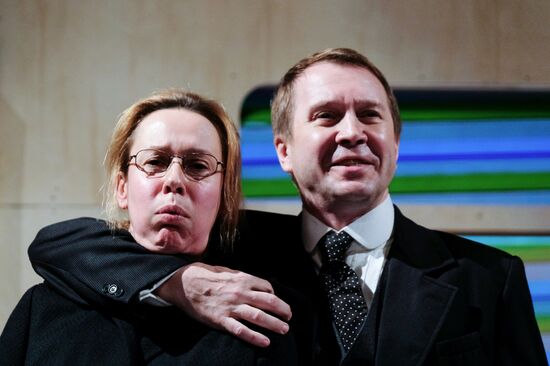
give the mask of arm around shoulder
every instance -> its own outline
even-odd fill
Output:
[[[29,257],[36,272],[58,291],[75,302],[95,306],[105,306],[114,302],[126,304],[137,299],[140,292],[179,268],[192,262],[183,256],[156,254],[147,251],[135,242],[126,230],[112,230],[105,221],[92,218],[79,218],[50,225],[40,230],[29,249]]]

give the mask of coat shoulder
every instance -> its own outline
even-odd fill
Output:
[[[396,213],[396,226],[400,240],[404,242],[405,251],[408,251],[407,247],[422,248],[417,250],[426,253],[428,250],[433,257],[442,258],[453,258],[454,261],[463,265],[469,264],[499,272],[507,271],[512,262],[522,262],[519,258],[508,253],[502,250],[483,243],[472,240],[454,233],[430,229],[414,222],[404,216],[397,210]],[[437,254],[433,255],[435,251]]]
[[[434,233],[440,237],[446,244],[449,249],[454,253],[458,255],[470,255],[481,258],[500,260],[508,260],[512,258],[512,255],[498,248],[479,242],[469,239],[459,235],[447,232],[439,231],[434,230]]]

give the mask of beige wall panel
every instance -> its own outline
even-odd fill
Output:
[[[24,206],[0,207],[0,238],[2,238],[2,245],[0,245],[0,291],[2,295],[0,303],[0,330],[4,325],[6,320],[24,292],[33,285],[43,280],[34,272],[28,259],[27,250],[37,233],[42,227],[59,221],[83,216],[98,217],[101,210],[99,206],[93,205],[58,205],[28,205]]]
[[[92,1],[58,0],[45,1],[3,0],[0,9],[0,216],[0,291],[5,294],[0,301],[0,326],[22,292],[37,280],[27,262],[26,249],[39,227],[63,218],[77,216],[81,213],[98,214],[101,200],[99,189],[103,180],[102,159],[117,115],[131,103],[157,89],[168,87],[186,87],[221,100],[236,120],[243,97],[256,85],[276,82],[290,65],[311,52],[334,46],[352,47],[367,53],[395,86],[472,85],[550,86],[550,2],[534,0],[456,0],[448,1],[426,0],[350,0],[346,1],[314,0],[150,1],[146,0]],[[408,213],[438,227],[448,227],[461,222],[451,208],[435,218],[431,208],[413,208]],[[503,214],[494,222],[480,221],[490,225],[508,225],[514,216]],[[269,210],[296,210],[300,206],[262,207]],[[548,218],[548,208],[542,208],[537,217]]]
[[[498,70],[497,80],[512,84],[544,85],[548,87],[550,80],[550,63],[542,60],[550,60],[550,33],[549,29],[550,19],[550,2],[545,0],[533,1],[506,1],[506,6],[502,7],[498,13],[499,51],[496,66]]]
[[[400,207],[404,214],[413,219],[420,224],[434,229],[459,233],[499,234],[514,233],[536,233],[547,235],[549,231],[548,226],[550,219],[550,208],[542,206],[535,207],[529,206],[483,206],[461,205],[452,206],[446,205],[402,205]]]
[[[0,329],[3,329],[4,324],[15,305],[21,296],[24,289],[21,284],[21,275],[25,268],[30,267],[27,263],[22,268],[21,264],[26,256],[21,239],[21,227],[22,223],[20,210],[17,208],[12,208],[0,207],[0,237],[2,241],[0,245],[0,292],[2,295],[0,298]]]

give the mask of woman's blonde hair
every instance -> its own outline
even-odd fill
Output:
[[[104,201],[104,207],[107,220],[112,227],[127,229],[129,225],[127,215],[118,206],[116,195],[117,176],[121,173],[126,176],[128,167],[130,151],[133,141],[133,133],[142,120],[148,115],[158,110],[165,109],[180,108],[200,114],[211,122],[218,132],[222,147],[222,158],[224,166],[222,194],[220,207],[215,225],[219,231],[222,244],[231,246],[236,236],[237,224],[241,199],[241,161],[239,137],[238,130],[222,106],[217,102],[194,93],[178,89],[170,89],[157,92],[146,98],[136,102],[122,113],[114,129],[106,155],[104,163],[108,174],[108,183],[103,187]]]

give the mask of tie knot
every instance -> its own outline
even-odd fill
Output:
[[[344,262],[345,253],[351,244],[353,240],[351,236],[344,231],[337,233],[331,230],[320,241],[320,248],[322,255],[323,263],[336,262]]]

